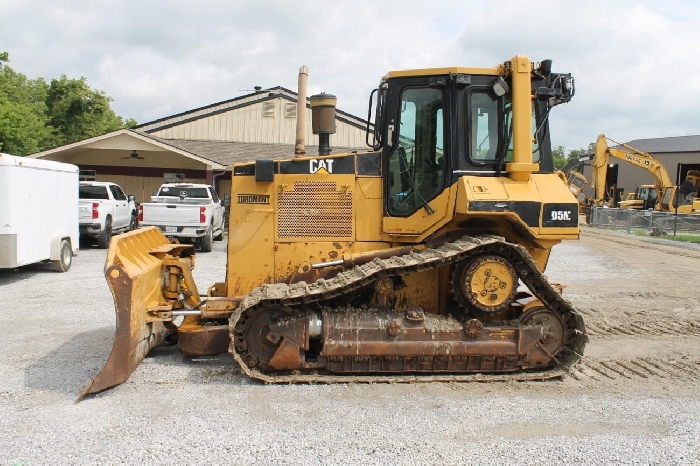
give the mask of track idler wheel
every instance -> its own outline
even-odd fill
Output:
[[[567,339],[567,333],[566,326],[560,315],[546,307],[542,306],[538,306],[528,310],[520,317],[519,321],[523,326],[534,325],[539,325],[543,327],[540,343],[547,351],[551,356],[555,356],[564,346]]]
[[[280,341],[280,337],[271,331],[271,326],[280,320],[287,318],[292,315],[292,311],[287,308],[279,306],[259,308],[246,318],[242,318],[237,322],[237,327],[244,328],[242,337],[237,336],[234,342],[237,352],[241,354],[246,363],[250,367],[258,367],[265,369],[273,358],[278,349]]]
[[[507,308],[512,304],[518,285],[518,279],[514,268],[507,260],[502,257],[494,255],[484,255],[472,259],[463,261],[457,264],[452,277],[454,294],[461,305],[468,309],[487,314],[493,314]]]

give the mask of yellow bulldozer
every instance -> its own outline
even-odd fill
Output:
[[[366,152],[332,154],[327,139],[335,130],[333,95],[311,97],[314,132],[319,134],[319,156],[257,161],[233,165],[226,276],[202,293],[190,274],[195,265],[194,246],[170,241],[155,226],[112,238],[104,271],[116,306],[116,332],[112,351],[103,369],[81,393],[81,397],[124,383],[152,347],[176,343],[184,354],[195,356],[230,352],[246,375],[267,382],[302,382],[528,380],[560,377],[581,358],[587,339],[582,317],[562,295],[563,286],[549,283],[543,273],[554,245],[579,238],[578,202],[553,169],[548,123],[551,109],[575,96],[574,78],[569,74],[551,72],[551,59],[536,63],[521,54],[492,68],[453,67],[389,72],[370,95]]]

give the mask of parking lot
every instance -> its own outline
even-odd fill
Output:
[[[582,362],[563,380],[521,383],[340,384],[334,385],[266,385],[243,377],[229,354],[205,358],[188,358],[172,347],[153,350],[125,384],[73,404],[81,389],[101,368],[111,349],[114,327],[114,306],[102,272],[107,251],[88,246],[81,250],[69,272],[61,274],[42,264],[0,273],[0,464],[149,463],[429,463],[644,463],[689,464],[700,462],[700,323],[700,289],[697,285],[700,249],[661,241],[651,242],[620,233],[605,233],[584,227],[581,240],[555,246],[547,272],[550,281],[567,284],[564,293],[582,313],[591,339]],[[198,254],[194,276],[201,291],[225,277],[226,241],[214,243],[214,252]]]

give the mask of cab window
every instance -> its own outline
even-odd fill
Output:
[[[127,200],[126,196],[120,188],[119,186],[114,185],[110,185],[109,187],[112,193],[115,200]]]
[[[497,156],[499,133],[499,121],[498,100],[493,97],[491,92],[473,92],[471,95],[470,109],[469,116],[471,140],[470,151],[471,158],[476,161],[494,161]]]
[[[219,201],[219,199],[216,193],[213,189],[212,187],[208,187],[210,194],[214,203],[218,203]]]
[[[503,161],[507,162],[512,161],[513,142],[512,135],[512,104],[507,96],[499,98],[489,89],[477,89],[469,94],[468,125],[469,123],[470,147],[469,154],[472,161],[479,163],[495,162],[499,156],[498,152],[500,140],[500,135],[505,135],[508,139],[508,148]],[[534,103],[533,101],[531,116],[531,125],[533,162],[537,163],[540,159],[540,149],[537,135],[538,127]]]
[[[444,98],[442,90],[431,88],[407,88],[402,91],[398,121],[398,133],[395,137],[394,146],[388,157],[389,167],[389,193],[388,214],[395,216],[407,216],[424,207],[443,190],[446,159],[445,149]]]

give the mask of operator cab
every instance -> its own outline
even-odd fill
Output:
[[[377,151],[381,150],[385,177],[386,216],[407,217],[424,208],[429,215],[433,209],[427,204],[464,175],[481,176],[509,176],[504,167],[513,160],[513,113],[511,81],[507,63],[499,68],[447,68],[390,72],[370,97],[370,121],[375,93],[377,94],[373,130],[368,123],[367,144]],[[553,166],[547,120],[550,109],[557,104],[569,101],[574,95],[573,78],[569,75],[550,73],[551,61],[545,60],[531,73],[532,93],[539,98],[532,100],[531,119],[532,145],[532,163],[539,163],[539,173],[553,173]]]
[[[643,186],[638,189],[638,193],[636,198],[643,201],[642,209],[647,210],[652,209],[656,206],[657,202],[657,190],[655,186]]]

